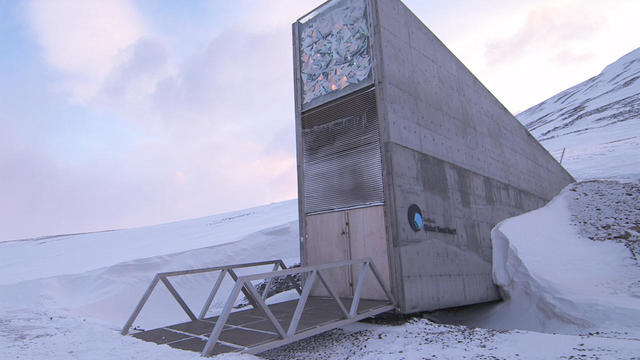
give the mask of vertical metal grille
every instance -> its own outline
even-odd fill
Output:
[[[334,210],[369,204],[377,204],[383,202],[383,187],[378,124],[374,88],[346,99],[340,99],[335,103],[302,115],[303,137],[304,210],[306,214],[323,211]]]

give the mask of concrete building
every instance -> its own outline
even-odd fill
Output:
[[[303,266],[371,256],[395,296],[400,312],[407,313],[479,303],[500,299],[492,280],[492,258],[490,229],[501,220],[542,206],[574,179],[557,162],[480,82],[400,0],[331,0],[293,24],[294,66],[301,248]],[[334,270],[329,276],[343,297],[352,294],[357,270]],[[364,298],[381,298],[381,290],[372,285],[365,288]]]

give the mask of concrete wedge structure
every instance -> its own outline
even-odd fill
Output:
[[[492,281],[492,259],[490,231],[501,220],[541,207],[574,179],[529,133],[518,121],[407,7],[398,0],[332,0],[293,23],[301,255],[304,266],[365,257],[373,258],[398,302],[398,311],[406,313],[459,306],[496,300],[500,297]],[[346,271],[330,274],[342,297],[354,292],[355,273]],[[366,298],[379,298],[383,294],[365,289]],[[323,295],[320,288],[314,295]]]

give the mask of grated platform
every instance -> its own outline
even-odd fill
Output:
[[[232,312],[229,317],[214,349],[212,355],[228,352],[237,352],[259,346],[263,351],[280,345],[281,339],[273,325],[262,311],[258,309],[249,309]],[[211,317],[131,334],[136,338],[158,344],[165,344],[178,349],[198,352],[202,351],[219,317]],[[338,327],[357,320],[347,321],[333,298],[325,297],[309,297],[298,326],[296,333],[308,333],[312,335]],[[287,329],[297,305],[298,299],[267,305],[283,328]],[[366,313],[370,316],[390,310],[388,301],[360,299],[357,314]],[[348,308],[351,304],[351,298],[342,298],[342,303]],[[271,347],[266,344],[271,342],[275,343]],[[312,332],[316,327],[318,332]],[[330,325],[335,322],[335,326]]]

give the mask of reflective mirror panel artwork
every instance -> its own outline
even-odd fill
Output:
[[[300,64],[302,85],[303,105],[317,98],[332,92],[338,91],[354,84],[358,84],[369,78],[372,67],[369,46],[369,31],[366,14],[366,0],[337,0],[329,3],[300,26]]]

